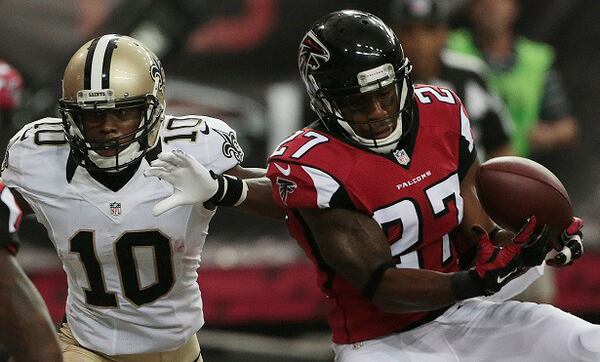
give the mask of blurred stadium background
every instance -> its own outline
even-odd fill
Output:
[[[72,52],[88,39],[102,33],[131,34],[153,48],[162,59],[167,73],[168,114],[205,114],[223,119],[237,131],[246,154],[245,166],[263,167],[267,156],[277,143],[293,130],[314,119],[305,102],[303,89],[296,71],[296,50],[302,35],[313,21],[329,11],[346,8],[368,10],[384,18],[389,14],[389,1],[311,0],[5,0],[0,2],[0,57],[20,69],[25,82],[23,102],[11,124],[5,121],[0,126],[3,140],[24,124],[42,116],[55,115],[63,68]],[[205,304],[206,326],[199,334],[205,361],[324,361],[332,359],[325,317],[327,311],[306,258],[287,233],[283,223],[221,209],[213,221],[205,249],[199,278]],[[584,138],[577,149],[552,153],[540,160],[562,179],[574,202],[576,213],[584,218],[587,252],[581,262],[556,274],[544,298],[561,308],[600,324],[600,274],[596,271],[600,256],[600,129],[597,125],[600,103],[596,98],[600,92],[600,28],[597,23],[600,7],[598,0],[522,0],[522,15],[517,28],[532,39],[549,42],[557,50],[557,67],[562,72],[575,115],[581,123]],[[19,260],[42,293],[55,320],[62,319],[66,290],[65,277],[52,247],[35,221],[28,218],[23,227],[23,245]],[[452,25],[465,25],[461,10],[464,0],[454,0]]]

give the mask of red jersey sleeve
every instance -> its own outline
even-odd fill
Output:
[[[296,163],[287,162],[284,160],[271,160],[268,165],[267,176],[271,181],[273,188],[273,194],[274,198],[280,207],[292,209],[311,208],[327,208],[334,207],[353,208],[350,202],[346,192],[341,183],[332,176],[324,171],[313,167]]]
[[[284,140],[269,159],[267,174],[271,181],[273,188],[273,196],[279,206],[289,209],[312,208],[355,208],[343,185],[348,169],[348,156],[343,156],[344,152],[336,141],[332,140],[330,136],[311,129],[305,129]]]

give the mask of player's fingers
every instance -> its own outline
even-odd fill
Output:
[[[485,230],[485,229],[478,225],[474,225],[471,227],[471,231],[477,236],[477,243],[480,250],[480,252],[487,253],[485,252],[490,252],[494,247],[494,243],[492,243],[488,234]]]
[[[163,168],[169,172],[174,170],[177,166],[169,162],[166,162],[162,160],[158,159],[152,161],[151,164],[152,167],[156,167]]]
[[[143,172],[144,176],[147,177],[154,177],[163,178],[165,174],[168,174],[167,170],[162,167],[151,167],[153,166],[146,168]]]
[[[154,206],[152,212],[154,216],[158,216],[166,212],[167,211],[179,206],[183,205],[182,199],[180,198],[178,194],[173,194],[173,195],[164,200],[161,201]]]
[[[471,227],[472,232],[474,233],[476,237],[480,240],[483,238],[489,237],[486,231],[480,225],[476,224]]]
[[[178,150],[174,150],[173,152],[165,152],[158,155],[158,159],[164,162],[170,163],[176,166],[182,167],[188,164],[186,157],[182,157],[180,153],[176,153],[174,152]]]
[[[177,177],[171,172],[161,167],[150,167],[145,170],[144,171],[144,175],[147,177],[154,176],[175,186],[175,184],[177,181]]]
[[[567,237],[568,236],[576,234],[582,229],[583,225],[583,220],[577,217],[573,217],[573,219],[570,225],[564,230],[564,235],[565,233]]]
[[[524,245],[530,240],[531,240],[534,233],[536,229],[537,223],[537,219],[535,216],[531,216],[526,223],[522,228],[517,234],[514,239],[514,242],[520,245]]]
[[[572,254],[570,248],[569,248],[565,246],[555,257],[547,261],[548,264],[552,266],[562,266],[570,264],[572,261]]]
[[[550,230],[547,224],[546,223],[538,233],[531,236],[532,240],[528,242],[525,246],[526,247],[544,246],[549,245],[548,242],[550,231]]]
[[[183,165],[188,165],[194,160],[192,156],[180,149],[177,149],[173,150],[173,155],[178,159],[182,166]]]
[[[552,259],[550,259],[546,260],[546,264],[549,266],[554,267],[560,267],[560,265],[556,262],[554,258]]]
[[[581,235],[577,234],[570,237],[570,240],[567,244],[567,246],[571,251],[573,259],[576,259],[580,257],[583,253],[584,249]]]

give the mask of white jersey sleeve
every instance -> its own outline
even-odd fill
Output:
[[[7,186],[16,190],[35,208],[35,203],[31,199],[54,198],[61,197],[64,191],[57,188],[49,192],[48,184],[56,177],[64,177],[66,162],[69,152],[69,147],[64,137],[61,120],[56,118],[44,118],[28,124],[15,134],[9,143],[2,164],[2,180]],[[53,161],[56,158],[65,160],[65,165],[56,166]]]
[[[236,132],[224,122],[218,119],[204,116],[189,115],[187,116],[167,116],[163,123],[163,128],[161,132],[163,145],[161,150],[166,151],[176,149],[180,149],[191,155],[208,169],[216,173],[221,174],[239,164],[243,161],[244,154],[237,140]]]

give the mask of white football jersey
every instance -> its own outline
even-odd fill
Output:
[[[76,339],[84,347],[110,355],[146,353],[174,349],[188,340],[204,324],[201,295],[197,281],[197,271],[209,223],[214,213],[199,205],[179,207],[154,218],[151,212],[154,205],[172,194],[173,186],[154,177],[145,178],[142,171],[149,167],[148,154],[130,181],[118,191],[112,191],[97,181],[82,167],[67,166],[70,148],[64,139],[60,118],[46,118],[26,125],[12,140],[3,166],[2,178],[6,185],[20,192],[33,209],[39,221],[45,226],[61,260],[68,279],[67,320]],[[214,118],[195,116],[176,117],[166,116],[161,129],[161,150],[166,151],[178,148],[192,155],[208,169],[218,173],[231,169],[242,161],[243,153],[236,140],[235,132],[223,122]]]

